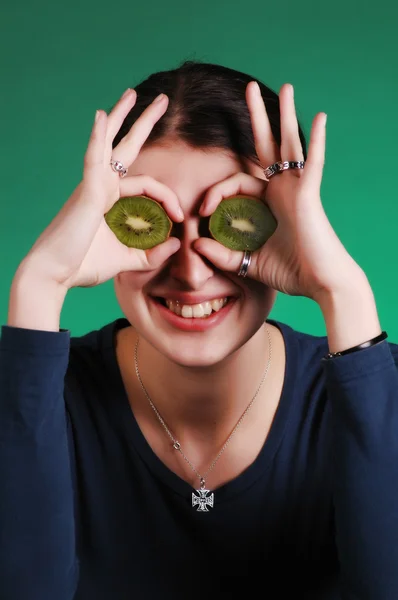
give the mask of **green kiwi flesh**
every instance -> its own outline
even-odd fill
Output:
[[[129,247],[145,250],[153,247],[165,241],[169,237],[172,226],[172,222],[163,208],[158,202],[144,195],[125,197],[119,199],[105,215],[105,220],[120,242]]]
[[[210,218],[209,223],[209,229],[213,238],[225,246],[233,250],[243,251],[247,250],[254,251],[261,247],[271,236],[277,228],[277,221],[267,205],[259,199],[242,195],[238,195],[233,197],[222,200]]]

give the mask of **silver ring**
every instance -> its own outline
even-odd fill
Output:
[[[298,169],[304,169],[305,161],[289,161],[289,168]]]
[[[127,170],[124,166],[123,163],[117,160],[111,159],[110,164],[112,168],[112,170],[118,173],[121,178],[125,177],[127,174]]]
[[[264,173],[267,182],[274,175],[282,172],[289,169],[303,169],[304,167],[305,161],[279,161],[264,169]]]
[[[251,263],[252,252],[247,250],[245,250],[243,258],[240,267],[239,266],[238,276],[245,277],[247,276],[248,270]]]

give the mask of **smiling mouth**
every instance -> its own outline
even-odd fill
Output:
[[[186,319],[204,319],[208,318],[226,306],[232,299],[232,297],[219,298],[193,305],[183,304],[175,300],[171,300],[158,297],[155,299],[176,315]]]

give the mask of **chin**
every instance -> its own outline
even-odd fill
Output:
[[[174,324],[173,317],[171,317],[172,323],[165,319],[158,317],[157,313],[153,314],[150,310],[140,315],[140,310],[129,307],[129,311],[124,311],[126,317],[138,333],[142,337],[161,354],[174,363],[186,368],[203,369],[217,365],[239,350],[260,328],[264,324],[265,316],[246,305],[243,310],[239,303],[234,304],[231,300],[230,306],[219,309],[227,311],[225,315],[215,315],[213,323],[197,323],[200,319],[186,319],[184,323],[178,322],[179,327]],[[257,318],[253,319],[254,314]]]
[[[206,336],[199,337],[191,333],[181,336],[163,332],[161,336],[158,331],[149,330],[141,330],[142,337],[161,354],[173,363],[185,368],[198,369],[203,369],[212,367],[222,362],[237,351],[246,341],[236,334],[229,332],[228,336],[224,336],[217,338]]]
[[[116,291],[117,298],[122,311],[135,330],[155,349],[169,360],[183,367],[196,368],[206,368],[216,365],[229,357],[245,344],[263,325],[275,298],[270,289],[253,281],[248,289],[238,289],[224,282],[206,292],[177,292],[167,287],[152,287],[150,293],[139,290],[132,291],[128,286],[117,286]]]

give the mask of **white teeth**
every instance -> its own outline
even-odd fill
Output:
[[[193,317],[198,318],[203,317],[205,313],[204,314],[204,309],[201,303],[196,305],[195,304],[192,308]]]
[[[166,300],[166,304],[169,309],[176,314],[185,318],[202,318],[210,315],[213,311],[217,312],[228,303],[228,298],[220,298],[209,301],[206,301],[202,303],[193,305],[181,305],[178,301],[172,300]]]
[[[212,311],[211,303],[207,301],[207,302],[202,303],[203,308],[204,312],[204,315],[210,315]]]
[[[193,316],[193,310],[192,306],[187,305],[183,305],[182,308],[181,316],[185,318],[192,318]]]
[[[172,300],[168,300],[170,301],[167,301],[168,308],[173,312],[178,315],[181,315],[182,306],[179,303]]]
[[[217,312],[223,307],[223,299],[215,299],[217,300],[212,300],[211,303],[212,309]]]

